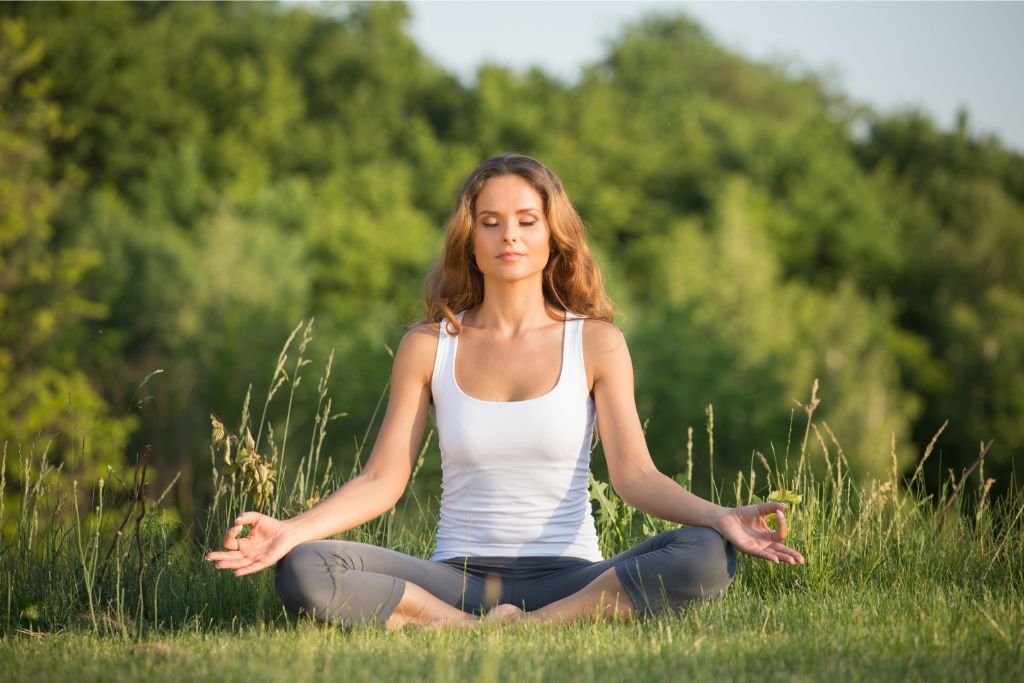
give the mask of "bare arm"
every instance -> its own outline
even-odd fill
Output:
[[[427,418],[430,398],[429,384],[437,338],[437,333],[422,325],[407,332],[397,350],[392,370],[389,400],[381,428],[362,473],[350,480],[313,508],[286,521],[300,543],[325,538],[358,526],[383,514],[395,505],[403,493],[418,454]]]
[[[209,552],[205,558],[216,563],[218,568],[235,570],[237,576],[253,573],[273,564],[300,543],[324,538],[354,528],[389,510],[400,498],[408,481],[423,436],[430,398],[429,386],[438,334],[427,326],[418,326],[404,336],[396,353],[392,371],[388,405],[379,433],[363,471],[310,510],[284,521],[256,512],[243,512],[228,530],[223,542],[226,551]],[[237,537],[246,525],[251,526],[248,536]]]
[[[632,363],[624,337],[614,325],[601,322],[587,322],[584,333],[586,361],[595,376],[593,388],[599,427],[613,488],[627,504],[659,518],[683,524],[713,528],[743,552],[775,562],[804,563],[801,553],[782,544],[787,534],[784,503],[764,503],[736,508],[720,506],[693,494],[657,470],[648,450],[635,404]],[[777,530],[770,529],[765,522],[768,514],[776,514]]]
[[[593,368],[594,380],[593,389],[599,428],[613,488],[626,503],[642,511],[663,519],[689,525],[713,527],[725,508],[694,495],[657,470],[648,450],[635,404],[633,368],[625,338],[614,325],[595,321],[585,326],[587,362]]]

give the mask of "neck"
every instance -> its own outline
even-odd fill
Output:
[[[515,336],[522,331],[543,326],[552,323],[547,311],[551,308],[545,301],[539,280],[527,281],[493,283],[485,281],[483,301],[473,313],[472,326],[493,329],[503,336]]]

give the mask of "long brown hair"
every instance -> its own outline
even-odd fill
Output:
[[[599,268],[586,242],[583,222],[572,205],[558,177],[547,167],[536,159],[521,154],[509,153],[486,160],[478,165],[463,184],[448,222],[444,248],[426,280],[424,290],[425,314],[420,322],[429,323],[447,320],[454,335],[461,333],[461,325],[456,317],[457,313],[471,308],[483,301],[483,276],[472,257],[472,236],[475,219],[475,203],[486,182],[492,178],[515,174],[528,182],[542,198],[545,217],[551,232],[552,252],[543,272],[543,296],[551,306],[586,317],[612,322],[615,306],[605,292]]]

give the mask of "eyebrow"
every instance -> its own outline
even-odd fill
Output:
[[[520,209],[515,212],[517,214],[530,212],[541,213],[539,209],[530,207],[531,208],[524,208]],[[478,212],[479,217],[480,216],[487,214],[499,215],[499,212],[492,210],[482,210]]]

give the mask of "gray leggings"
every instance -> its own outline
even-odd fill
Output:
[[[579,591],[612,567],[641,619],[673,609],[695,600],[709,600],[725,591],[735,574],[736,548],[714,530],[706,527],[684,527],[660,533],[611,558],[598,562],[568,557],[469,557],[435,561],[414,557],[372,545],[346,541],[317,541],[300,544],[276,564],[275,590],[289,611],[344,626],[373,622],[382,627],[403,597],[406,581],[414,583],[445,602],[469,613],[482,614],[498,603],[512,603],[528,611],[537,609]]]

